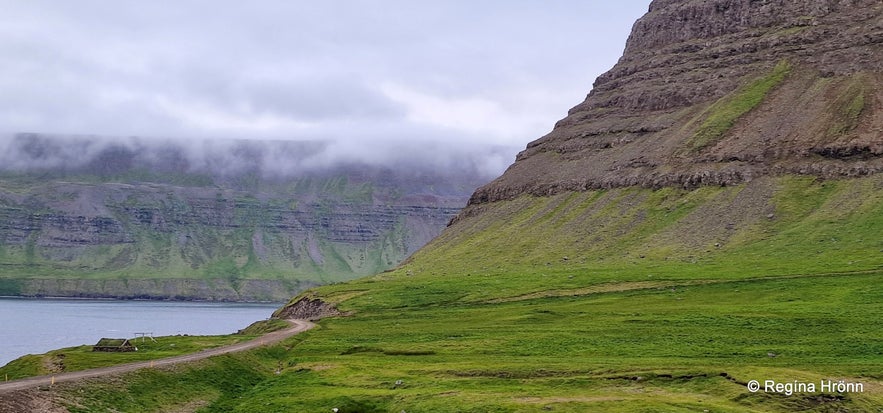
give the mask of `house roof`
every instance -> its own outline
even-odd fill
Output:
[[[95,346],[98,347],[122,347],[128,345],[130,345],[127,339],[119,339],[105,338],[101,338]]]

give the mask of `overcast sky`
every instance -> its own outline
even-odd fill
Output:
[[[148,137],[330,140],[354,157],[395,150],[404,142],[442,152],[445,147],[494,145],[509,148],[493,168],[501,169],[529,142],[547,133],[569,108],[582,101],[597,76],[612,67],[620,55],[633,22],[647,10],[650,0],[596,1],[579,0],[487,1],[297,1],[293,0],[253,1],[0,0],[0,127],[1,131]]]

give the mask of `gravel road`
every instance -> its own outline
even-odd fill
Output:
[[[57,383],[70,382],[84,379],[130,372],[140,369],[165,366],[195,361],[219,355],[249,350],[263,345],[275,343],[312,328],[316,325],[306,320],[286,320],[293,325],[285,330],[272,332],[252,340],[231,345],[210,349],[195,353],[150,361],[139,362],[59,374],[34,377],[6,382],[0,382],[0,394],[23,390]]]

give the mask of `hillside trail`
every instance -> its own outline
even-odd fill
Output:
[[[0,396],[7,393],[60,383],[69,382],[98,377],[126,373],[146,368],[160,367],[196,361],[215,356],[249,350],[265,345],[277,343],[285,339],[315,327],[314,323],[306,320],[296,319],[287,319],[292,326],[286,329],[272,332],[251,340],[235,344],[205,350],[195,353],[155,360],[131,363],[59,374],[40,376],[0,383]]]

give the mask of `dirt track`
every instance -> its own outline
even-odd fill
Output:
[[[248,341],[185,355],[150,361],[139,362],[87,370],[35,377],[7,382],[0,383],[0,395],[7,393],[60,383],[68,382],[97,377],[125,373],[145,368],[165,366],[195,361],[219,355],[249,350],[263,345],[275,343],[312,328],[316,325],[306,320],[286,320],[293,324],[290,328],[270,333],[255,339]]]

